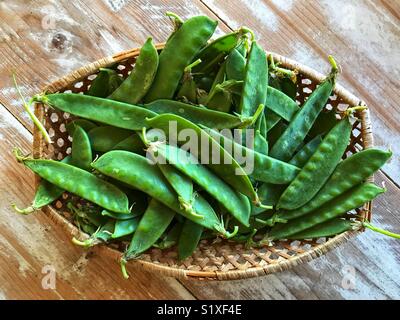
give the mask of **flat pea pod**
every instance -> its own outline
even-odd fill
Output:
[[[337,68],[332,68],[331,74],[316,88],[290,122],[289,125],[273,146],[270,153],[272,157],[285,161],[289,161],[303,141],[316,119],[328,100],[334,86],[337,73]]]
[[[126,214],[116,213],[106,210],[102,210],[101,213],[102,216],[107,217],[114,218],[112,219],[119,220],[127,220],[131,219],[137,215],[133,214]]]
[[[186,220],[183,225],[178,244],[178,255],[180,260],[183,260],[187,258],[192,255],[196,248],[199,242],[204,229],[202,226],[195,223],[189,220]]]
[[[161,157],[166,160],[172,165],[189,177],[206,191],[213,197],[231,214],[241,223],[247,227],[249,223],[250,209],[250,204],[248,198],[234,190],[214,173],[205,166],[199,164],[197,159],[192,154],[172,145],[160,144],[153,148],[150,144],[149,150],[153,149],[157,153],[157,157]]]
[[[190,64],[201,48],[205,45],[216,29],[217,22],[205,16],[195,16],[185,21],[175,33],[169,38],[159,56],[159,64],[157,72],[152,85],[144,98],[146,103],[159,99],[171,99],[174,95],[184,71],[185,67]]]
[[[269,149],[267,140],[264,138],[260,132],[260,130],[256,130],[254,135],[254,151],[266,155],[268,155],[268,149]]]
[[[91,163],[93,159],[91,144],[88,135],[81,127],[77,127],[74,132],[72,146],[71,156],[72,164],[78,167],[87,171],[91,170]]]
[[[157,114],[147,109],[133,105],[107,99],[72,93],[54,93],[56,94],[40,95],[33,97],[33,102],[40,102],[65,112],[67,112],[86,119],[99,122],[121,128],[131,130],[141,130],[145,125],[145,119],[147,118],[156,116]]]
[[[350,220],[346,220],[341,218],[336,218],[327,221],[305,230],[292,235],[287,238],[290,239],[296,240],[311,239],[317,239],[323,237],[329,237],[334,236],[353,229],[355,224]]]
[[[245,75],[241,100],[238,113],[244,116],[249,116],[253,115],[260,104],[264,105],[267,96],[268,74],[268,65],[265,52],[257,43],[256,41],[252,41],[252,43],[246,66]]]
[[[303,206],[295,210],[278,212],[279,216],[285,219],[293,219],[304,215],[316,209],[325,203],[333,199],[358,184],[364,181],[382,166],[391,157],[392,153],[376,149],[367,149],[356,153],[339,163],[332,174],[324,185],[315,196],[307,203]]]
[[[134,133],[133,134],[124,139],[120,141],[109,150],[103,152],[107,152],[111,150],[122,150],[129,151],[137,153],[141,153],[143,151],[144,147],[143,143],[138,134]]]
[[[153,246],[160,249],[167,249],[177,244],[179,239],[180,234],[182,229],[182,223],[178,221],[170,229],[166,231],[165,236],[161,237],[159,241],[155,244]],[[186,220],[189,221],[191,220]]]
[[[88,133],[90,143],[93,150],[100,152],[107,152],[111,150],[119,143],[123,140],[127,139],[127,138],[132,136],[134,132],[130,130],[120,128],[112,126],[102,126],[91,129]]]
[[[205,100],[205,105],[210,109],[216,110],[222,112],[227,113],[230,111],[232,104],[232,99],[233,91],[239,84],[241,87],[241,83],[235,80],[229,80],[216,85],[211,91],[208,96],[206,102]]]
[[[175,212],[158,201],[152,198],[146,211],[140,220],[129,246],[127,250],[124,254],[124,259],[128,260],[136,257],[148,249],[160,238],[171,222],[175,215]]]
[[[271,111],[267,109],[266,110],[266,117],[268,134],[267,139],[270,149],[276,142],[286,129],[287,128],[287,124],[277,115]],[[270,123],[269,122],[275,114],[277,118],[277,122],[270,129],[269,127]]]
[[[300,109],[296,102],[282,92],[272,87],[268,86],[267,91],[267,95],[265,103],[266,107],[268,108],[277,114],[282,118],[288,121],[290,121],[299,110]]]
[[[216,85],[223,83],[226,79],[226,64],[224,61],[219,67],[218,71],[216,74],[210,89],[209,91],[212,92]]]
[[[137,154],[125,151],[115,150],[107,153],[103,155],[91,165],[97,170],[103,174],[138,189],[156,199],[176,212],[191,220],[217,232],[224,233],[225,231],[214,211],[208,203],[198,194],[193,202],[192,207],[195,214],[181,208],[176,192],[172,188],[166,180],[157,166],[150,163],[147,158]]]
[[[58,199],[63,194],[65,190],[62,188],[58,187],[43,179],[40,182],[35,194],[32,204],[28,207],[23,209],[19,209],[16,205],[12,205],[16,212],[23,214],[29,214],[45,206],[50,204],[54,201]],[[71,157],[67,156],[60,162],[67,163],[71,164]]]
[[[283,193],[277,205],[278,210],[280,208],[291,210],[299,208],[311,200],[327,181],[341,159],[349,143],[352,126],[348,118],[346,117],[338,123],[325,137],[316,150],[301,170],[300,172]]]
[[[322,139],[320,135],[318,135],[311,140],[300,149],[293,157],[288,163],[292,164],[300,168],[302,168],[307,162],[315,152],[322,141]]]
[[[83,129],[87,132],[96,127],[97,127],[97,124],[85,119],[77,119],[71,122],[70,122],[66,125],[66,129],[68,133],[72,138],[74,133],[74,132],[77,126],[81,127]]]
[[[106,68],[100,68],[99,72],[96,77],[92,82],[89,89],[86,94],[92,96],[104,98],[108,96],[112,92],[122,83],[122,79],[115,70]]]
[[[245,76],[246,60],[237,49],[233,49],[229,54],[226,60],[226,76],[228,80],[240,80],[238,81],[244,80]]]
[[[132,219],[122,220],[116,220],[115,222],[115,226],[114,231],[111,236],[112,239],[120,238],[133,233],[137,228],[141,217],[130,218]]]
[[[170,124],[172,123],[176,124],[177,132],[180,132],[185,129],[192,129],[200,141],[205,138],[208,142],[207,150],[201,150],[204,146],[201,142],[199,145],[199,150],[192,150],[197,154],[192,154],[198,158],[202,155],[207,154],[211,155],[213,153],[207,153],[210,149],[218,153],[220,162],[214,163],[213,159],[208,159],[208,167],[223,180],[239,192],[247,196],[254,201],[258,203],[258,197],[254,190],[250,180],[246,173],[237,161],[216,141],[204,130],[195,124],[179,116],[170,114],[163,114],[148,120],[147,122],[150,127],[162,129],[166,134],[169,133]],[[222,161],[225,163],[220,163]]]
[[[296,177],[300,170],[300,169],[292,165],[257,152],[240,144],[216,131],[211,129],[206,129],[207,132],[227,150],[233,151],[237,154],[243,155],[246,160],[246,166],[249,166],[248,170],[251,177],[258,181],[260,181],[275,184],[286,184],[291,182]]]
[[[127,196],[119,189],[113,185],[82,169],[60,162],[52,160],[27,158],[22,156],[15,150],[16,159],[21,162],[42,178],[57,186],[94,203],[108,210],[120,213],[130,213]]]
[[[138,103],[146,94],[152,84],[157,71],[159,59],[158,53],[152,41],[152,37],[149,37],[141,48],[139,55],[136,60],[134,68],[129,75],[123,82],[108,98],[110,99],[132,104]]]
[[[271,110],[267,108],[266,107],[264,113],[265,111],[266,124],[266,128],[267,132],[268,132],[274,128],[281,120],[282,118],[274,112]],[[276,141],[278,138],[277,136]]]
[[[171,113],[182,117],[196,124],[201,124],[209,127],[218,129],[229,128],[235,128],[240,126],[244,126],[252,121],[251,119],[243,119],[237,116],[214,110],[199,107],[172,100],[160,99],[162,100],[157,100],[149,104],[144,105],[144,107],[158,114],[162,114]]]
[[[239,44],[240,39],[244,37],[250,30],[244,27],[218,38],[211,42],[206,46],[197,54],[196,59],[201,59],[202,63],[197,66],[194,70],[194,72],[200,72],[204,73],[209,71],[214,65],[218,63],[230,52]]]
[[[367,183],[356,186],[315,210],[305,216],[294,219],[284,224],[279,224],[273,227],[270,232],[266,237],[265,240],[285,239],[290,236],[324,222],[340,216],[351,210],[358,208],[367,202],[372,200],[378,195],[386,191],[385,190],[371,183]]]

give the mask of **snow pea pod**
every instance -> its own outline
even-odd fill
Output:
[[[285,219],[293,219],[304,215],[316,209],[325,203],[333,199],[358,184],[364,181],[382,166],[391,156],[393,152],[374,149],[367,149],[354,154],[348,158],[339,163],[332,174],[324,185],[314,197],[307,203],[303,206],[295,210],[278,212],[279,216]]]
[[[312,199],[328,179],[341,159],[349,143],[352,126],[348,118],[349,117],[345,117],[327,134],[316,150],[293,181],[289,185],[282,195],[276,207],[291,210],[299,208]]]
[[[257,191],[259,197],[261,202],[266,205],[275,207],[282,193],[285,189],[285,185],[276,185],[268,183],[263,183],[258,186]],[[261,213],[267,211],[265,210],[267,209],[254,206],[252,206],[251,216],[258,215]]]
[[[351,230],[355,227],[354,222],[340,218],[335,218],[319,224],[315,226],[294,234],[288,237],[288,239],[294,239],[298,240],[309,239],[315,239],[323,237],[329,237]]]
[[[158,53],[150,36],[143,45],[135,62],[135,66],[129,75],[123,82],[108,98],[110,99],[132,104],[138,103],[145,95],[151,86],[157,71],[159,59]]]
[[[295,115],[292,119],[289,125],[271,149],[270,155],[275,158],[285,161],[288,161],[293,155],[303,141],[316,119],[328,100],[335,84],[335,80],[338,72],[337,67],[333,65],[331,73],[314,91]]]
[[[113,91],[121,84],[123,80],[118,74],[115,70],[110,69],[106,68],[100,68],[99,72],[96,77],[92,82],[89,89],[86,94],[92,96],[103,98],[107,97]]]
[[[226,113],[199,107],[172,100],[160,99],[162,100],[157,100],[149,104],[145,104],[144,107],[158,114],[164,114],[168,113],[180,116],[196,124],[201,124],[209,127],[218,129],[229,128],[235,128],[240,126],[244,126],[252,121],[252,119],[245,119]]]
[[[130,130],[120,128],[112,126],[102,126],[100,127],[96,127],[90,130],[88,134],[92,148],[96,151],[101,152],[107,152],[111,150],[120,142],[132,136],[134,132]]]
[[[199,159],[203,155],[213,155],[208,150],[212,150],[217,153],[220,161],[217,163],[212,159],[208,159],[208,167],[223,180],[236,190],[251,198],[253,201],[258,202],[258,198],[246,173],[236,160],[216,141],[204,130],[195,124],[179,116],[170,114],[164,114],[147,120],[148,126],[161,129],[167,134],[169,133],[170,123],[176,123],[178,133],[185,129],[192,129],[200,142],[202,138],[208,141],[207,149],[202,150],[205,146],[201,142],[199,145],[199,150],[191,150],[196,154],[192,154]],[[207,158],[203,160],[207,163]]]
[[[193,221],[200,224],[209,229],[211,229],[223,234],[226,232],[217,217],[214,211],[206,201],[198,194],[193,203],[191,213],[181,208],[176,192],[172,188],[166,180],[157,166],[150,163],[147,158],[137,154],[125,151],[115,150],[102,155],[98,160],[92,163],[93,167],[104,175],[108,176],[140,190],[148,194],[176,212]]]
[[[77,126],[81,127],[83,129],[87,132],[96,127],[98,126],[94,123],[88,120],[84,119],[77,119],[71,122],[70,122],[66,125],[66,129],[68,133],[72,138],[74,133],[74,132]]]
[[[300,168],[302,168],[307,162],[317,149],[319,145],[322,141],[322,139],[320,135],[318,135],[301,148],[293,157],[288,163],[292,164]]]
[[[108,210],[120,213],[129,213],[128,202],[128,198],[120,189],[88,172],[79,168],[60,162],[52,160],[40,159],[34,159],[22,156],[16,149],[14,152],[17,159],[37,174],[42,178],[57,186],[94,203]]]
[[[161,157],[166,160],[172,165],[189,177],[197,184],[200,186],[219,202],[231,214],[241,223],[246,226],[249,226],[250,206],[248,198],[234,190],[214,173],[205,166],[199,164],[197,159],[192,154],[172,145],[161,144],[153,145],[150,144],[149,149],[147,149],[157,153],[157,157]]]
[[[255,132],[254,143],[254,151],[266,155],[268,155],[268,149],[269,149],[267,140],[261,135],[260,130],[256,130]]]
[[[305,216],[294,219],[284,224],[279,224],[273,227],[269,233],[265,237],[266,242],[278,239],[285,239],[290,236],[324,222],[340,216],[351,210],[358,208],[367,202],[370,201],[386,190],[371,183],[366,183],[357,186],[340,195],[340,196],[325,204],[319,208],[311,212]]]
[[[182,229],[182,223],[178,221],[170,229],[166,231],[165,235],[161,237],[159,241],[155,244],[153,246],[160,249],[166,249],[171,247],[177,244],[179,239],[180,234]],[[191,220],[186,220],[189,221]]]
[[[226,76],[228,80],[236,80],[240,81],[244,80],[245,76],[246,60],[237,49],[233,49],[228,56],[226,60]]]
[[[121,128],[131,130],[141,130],[145,125],[145,119],[148,117],[153,117],[158,115],[153,112],[144,108],[116,101],[84,95],[71,93],[54,93],[56,94],[38,95],[33,98],[33,102],[40,102],[65,112],[67,112],[83,118],[99,122]]]
[[[152,85],[144,98],[146,103],[159,99],[171,99],[175,92],[182,77],[185,67],[191,63],[201,48],[205,45],[216,29],[217,22],[205,16],[195,16],[185,21],[175,33],[169,38],[159,56],[159,64],[157,72]]]
[[[183,225],[179,239],[178,246],[178,255],[180,260],[183,260],[187,258],[192,255],[196,248],[200,240],[201,236],[203,232],[203,226],[196,224],[189,220],[186,220]]]
[[[268,108],[274,112],[282,118],[290,122],[293,117],[298,111],[300,109],[296,102],[282,92],[272,87],[268,86],[267,89],[267,95],[265,104],[267,108]]]
[[[226,64],[224,61],[219,67],[218,72],[217,72],[213,81],[211,87],[209,91],[212,92],[216,85],[217,85],[224,82],[226,79]]]
[[[241,82],[234,80],[229,80],[215,85],[208,95],[208,96],[204,104],[210,109],[211,109],[227,113],[230,111],[232,104],[232,96],[234,92],[236,87],[241,86]]]
[[[197,101],[197,87],[196,83],[192,74],[192,67],[200,63],[201,61],[202,60],[198,59],[184,69],[184,74],[182,78],[182,83],[180,88],[177,94],[177,98],[192,102],[192,103],[196,103]]]
[[[131,219],[123,220],[116,220],[115,222],[115,226],[114,231],[111,236],[112,239],[120,238],[127,235],[132,234],[137,229],[139,221],[142,217],[136,217]]]
[[[72,164],[78,167],[87,171],[91,170],[91,163],[93,159],[91,145],[88,135],[81,127],[76,127],[73,137],[71,156],[72,156]]]
[[[124,139],[120,141],[109,150],[103,152],[107,152],[111,150],[122,150],[129,151],[137,153],[141,153],[144,149],[144,145],[137,133],[133,133],[133,134]]]
[[[280,122],[282,118],[274,112],[271,110],[267,108],[266,107],[264,113],[265,111],[266,125],[266,129],[268,133],[271,130]],[[279,137],[276,138],[276,139],[277,140]]]

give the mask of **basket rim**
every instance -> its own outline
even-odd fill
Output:
[[[362,231],[348,231],[331,238],[325,242],[314,247],[308,251],[299,254],[284,261],[241,270],[219,271],[198,271],[176,268],[139,259],[128,261],[139,264],[149,271],[157,271],[167,276],[186,279],[219,280],[235,280],[256,277],[287,270],[302,263],[310,261],[337,247]],[[45,86],[42,91],[49,93],[54,93],[64,88],[74,82],[79,81],[92,74],[102,67],[107,67],[127,59],[136,57],[140,53],[140,48],[129,49],[114,55],[102,58],[77,69]],[[297,70],[309,78],[320,83],[324,80],[325,76],[312,68],[302,64],[296,61],[273,52],[266,51],[267,55],[272,55],[274,59],[280,62],[282,66],[293,70]],[[73,236],[87,239],[88,235],[82,232],[50,205],[43,208],[44,212],[57,224]],[[373,137],[370,118],[370,110],[366,109],[359,113],[362,127],[361,132],[365,149],[373,147]],[[339,84],[336,84],[333,92],[349,105],[366,105],[365,103]],[[44,153],[44,140],[38,129],[34,126],[33,137],[33,158],[41,158]],[[90,250],[102,252],[118,260],[122,252],[106,245],[98,245]],[[35,104],[35,113],[41,121],[44,117],[44,108],[39,104]],[[365,215],[364,219],[371,220],[371,201],[364,205]],[[35,174],[35,188],[39,185],[40,178]],[[155,45],[158,50],[163,48],[166,43],[160,43]]]

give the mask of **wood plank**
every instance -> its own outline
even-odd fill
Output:
[[[10,206],[13,202],[20,206],[24,206],[29,204],[34,194],[34,176],[32,172],[17,162],[11,151],[13,147],[18,147],[27,153],[31,148],[31,135],[4,107],[0,105],[1,138],[0,143],[0,165],[2,169],[0,173],[0,199],[0,262],[0,297],[10,299],[193,299],[192,295],[175,279],[163,277],[153,273],[146,272],[135,266],[129,267],[131,276],[130,280],[124,280],[120,272],[118,262],[108,257],[97,255],[96,250],[85,250],[72,244],[70,236],[41,211],[29,216],[22,216],[15,213]],[[52,266],[56,272],[56,290],[46,290],[41,287],[42,280],[45,275],[41,272],[45,266]]]
[[[293,1],[281,1],[277,0],[267,1],[242,1],[238,0],[228,1],[201,0],[207,7],[213,11],[233,29],[246,25],[254,30],[264,48],[289,57],[323,72],[328,71],[327,55],[332,53],[344,69],[338,81],[367,103],[371,109],[375,142],[379,147],[390,148],[395,152],[392,161],[383,169],[396,183],[400,185],[400,146],[397,142],[400,138],[400,109],[398,108],[400,79],[400,57],[396,46],[400,41],[400,26],[398,17],[399,7],[395,1],[383,1],[386,5],[380,5],[372,1],[309,1],[305,0]]]
[[[338,299],[400,299],[400,241],[367,230],[362,234],[323,256],[306,264],[299,265],[291,270],[254,279],[220,282],[210,282],[206,284],[194,281],[181,281],[198,299]],[[387,190],[385,194],[376,199],[373,204],[373,212],[374,224],[379,227],[400,232],[400,217],[399,213],[400,197],[400,190],[380,172],[376,176],[376,184],[385,183]],[[350,279],[349,283],[346,279]]]

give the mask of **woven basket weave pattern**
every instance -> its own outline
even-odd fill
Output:
[[[176,248],[164,250],[154,248],[150,249],[134,262],[142,264],[146,269],[157,270],[169,276],[202,279],[237,279],[257,276],[287,269],[302,262],[310,260],[339,245],[355,232],[347,232],[329,239],[323,238],[311,241],[279,241],[272,246],[260,248],[246,248],[244,244],[219,239],[213,240],[202,240],[197,249],[192,256],[183,261],[178,261]],[[66,130],[66,124],[76,118],[71,115],[42,105],[37,105],[35,111],[44,124],[53,141],[53,145],[46,145],[39,133],[35,128],[33,152],[35,157],[56,159],[60,160],[71,153],[71,139]],[[135,59],[140,51],[136,49],[97,61],[76,71],[69,75],[51,84],[44,89],[47,92],[65,92],[82,93],[86,92],[100,67],[108,67],[117,70],[120,75],[125,78],[134,67]],[[275,59],[280,61],[283,67],[298,70],[298,86],[297,101],[299,105],[303,103],[323,77],[315,71],[283,57],[274,54]],[[343,158],[373,145],[368,110],[359,114],[360,121],[355,121],[350,143]],[[88,237],[73,225],[71,215],[65,206],[68,200],[79,201],[77,198],[65,192],[61,199],[56,201],[44,210],[52,217],[54,221],[61,224],[72,234],[81,238]],[[324,112],[334,109],[339,120],[343,110],[350,106],[363,104],[360,101],[338,85],[327,103]],[[112,243],[100,249],[102,254],[111,254],[117,258],[126,247],[126,243]],[[356,209],[356,213],[366,219],[370,219],[371,209],[371,203],[367,203],[362,209]],[[157,48],[163,48],[162,44]]]

